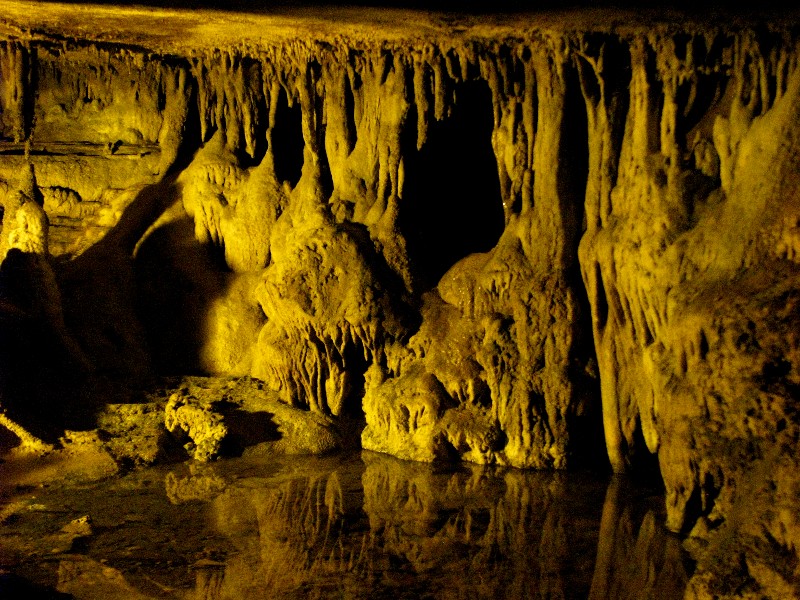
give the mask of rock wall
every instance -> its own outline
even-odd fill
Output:
[[[10,248],[32,197],[19,197],[21,166],[32,163],[50,225],[49,246],[63,301],[53,296],[50,311],[66,348],[78,345],[89,370],[137,377],[154,371],[255,376],[291,405],[330,416],[363,419],[362,447],[421,461],[453,459],[535,468],[560,468],[598,456],[601,420],[612,469],[659,468],[667,490],[668,527],[712,542],[704,551],[713,563],[716,539],[771,539],[783,553],[799,544],[795,493],[798,364],[797,291],[800,75],[797,33],[792,26],[668,24],[572,27],[567,19],[560,27],[528,26],[487,36],[454,27],[426,40],[365,35],[293,39],[171,53],[85,42],[9,41],[0,44],[0,188],[5,189],[2,240]],[[752,558],[742,590],[796,585],[796,576]],[[711,574],[696,588],[721,594]],[[741,504],[755,496],[759,508],[746,515]]]
[[[364,446],[422,460],[453,455],[480,462],[563,469],[570,453],[570,423],[590,410],[591,376],[584,375],[591,356],[576,257],[582,186],[572,183],[564,133],[580,129],[561,121],[585,114],[574,102],[565,110],[566,89],[580,97],[565,39],[545,38],[496,50],[477,43],[393,47],[380,44],[333,47],[311,43],[258,49],[252,53],[214,51],[183,59],[138,57],[129,50],[13,46],[37,69],[32,121],[37,124],[24,149],[36,167],[61,250],[76,258],[62,267],[62,278],[71,298],[87,279],[77,273],[110,259],[102,244],[133,254],[138,285],[138,315],[131,315],[129,298],[91,300],[91,316],[80,302],[66,301],[67,321],[92,329],[90,344],[106,358],[114,337],[142,350],[130,331],[132,317],[139,316],[158,369],[253,375],[269,383],[289,403],[332,415],[365,413]],[[119,162],[135,165],[138,186],[153,186],[172,167],[181,199],[157,220],[133,182],[117,182]],[[88,153],[93,167],[59,172],[52,163],[59,154]],[[90,324],[99,310],[109,315],[106,334]],[[458,172],[464,165],[450,156],[458,152],[475,174]],[[21,157],[8,161],[9,169],[18,167]],[[577,143],[578,163],[586,149]],[[454,146],[448,135],[461,135]],[[119,116],[130,105],[130,117]]]

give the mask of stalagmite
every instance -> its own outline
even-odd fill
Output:
[[[765,595],[800,594],[797,575],[774,563],[771,551],[798,561],[800,504],[796,498],[799,370],[800,142],[800,42],[791,20],[769,24],[744,20],[718,27],[694,20],[617,23],[608,15],[594,24],[576,16],[464,21],[417,15],[427,35],[383,22],[376,30],[267,15],[243,17],[228,33],[151,34],[141,14],[113,45],[84,30],[29,29],[17,11],[18,34],[0,33],[0,276],[0,330],[31,362],[40,359],[24,339],[57,339],[59,349],[40,358],[59,373],[72,373],[70,410],[95,411],[98,393],[110,380],[129,390],[166,375],[248,378],[282,401],[302,447],[325,451],[351,443],[413,461],[463,461],[523,468],[563,469],[607,456],[614,472],[657,472],[665,486],[667,527],[688,537],[699,567],[688,588],[699,598],[722,591],[720,563],[737,558],[741,588]],[[217,410],[178,391],[167,408],[167,429],[193,437],[197,459],[225,454],[226,423]],[[25,409],[25,384],[0,365],[2,426],[29,444],[57,442],[60,423],[41,423]],[[37,382],[37,403],[58,404],[55,390]],[[311,431],[325,439],[317,446],[304,443]],[[27,192],[18,175],[36,172]]]

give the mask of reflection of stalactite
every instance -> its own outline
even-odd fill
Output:
[[[430,580],[426,585],[443,591],[436,597],[445,598],[491,597],[506,598],[536,597],[549,598],[580,597],[589,588],[582,549],[595,543],[595,533],[579,523],[573,503],[580,495],[571,496],[572,492],[565,478],[515,471],[487,472],[485,467],[472,466],[454,473],[437,473],[429,467],[364,454],[367,468],[362,479],[365,493],[365,510],[369,516],[372,536],[383,554],[408,564],[412,572],[429,574]]]
[[[176,471],[170,471],[165,477],[164,485],[167,496],[172,504],[177,504],[199,500],[210,501],[226,489],[226,481],[216,473],[213,466],[190,463],[187,475]]]
[[[594,599],[633,598],[643,589],[651,598],[674,598],[686,583],[679,542],[668,535],[652,513],[639,517],[650,498],[639,501],[629,499],[638,488],[613,482],[608,489],[601,530],[599,504],[605,485],[566,476],[476,466],[444,471],[425,464],[406,462],[372,453],[362,453],[364,464],[306,465],[293,472],[281,471],[264,479],[242,479],[211,502],[218,530],[229,536],[236,550],[227,557],[220,597],[247,597],[256,590],[270,589],[275,596],[331,595],[362,598],[396,593],[409,595],[431,593],[439,599],[539,597],[549,599],[587,597],[591,588]]]
[[[110,590],[103,597],[149,597],[158,587],[186,600],[217,600],[237,598],[433,598],[443,600],[540,598],[550,600],[590,597],[599,600],[646,598],[669,600],[679,598],[687,577],[681,570],[680,545],[648,511],[656,499],[649,490],[619,481],[611,483],[581,474],[546,473],[472,465],[440,466],[404,461],[365,451],[359,457],[232,459],[209,464],[177,465],[169,471],[151,468],[94,484],[68,484],[37,493],[37,502],[49,507],[70,498],[68,510],[57,514],[31,509],[27,494],[12,496],[11,516],[0,533],[0,550],[9,555],[22,547],[30,572],[40,565],[52,570],[54,542],[72,530],[89,539],[62,557],[65,591],[91,597],[98,590]],[[70,518],[91,513],[96,516],[89,536],[85,520]],[[608,497],[600,520],[604,492]]]
[[[192,596],[187,597],[187,600],[220,600],[226,596],[223,596],[225,574],[224,569],[224,564],[211,561],[206,561],[193,565],[196,579],[194,593]]]
[[[298,475],[273,488],[252,489],[240,488],[231,490],[216,498],[214,505],[221,528],[229,533],[242,554],[229,560],[223,589],[233,598],[247,590],[273,590],[288,593],[321,580],[363,574],[366,559],[366,535],[348,536],[345,516],[353,514],[358,506],[349,506],[335,469],[327,473],[309,472],[308,476]],[[236,524],[249,523],[240,530]]]
[[[630,496],[632,485],[616,476],[609,485],[604,505],[593,580],[589,600],[626,600],[682,598],[688,579],[680,539],[667,532],[651,509],[640,515],[640,507],[633,503]]]
[[[32,120],[31,113],[33,88],[31,78],[32,74],[31,63],[34,59],[32,51],[19,43],[20,42],[0,42],[0,139],[10,139],[18,143],[28,138]]]

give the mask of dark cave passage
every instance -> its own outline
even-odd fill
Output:
[[[271,132],[271,148],[274,159],[275,174],[279,182],[287,181],[293,188],[299,181],[302,173],[304,142],[302,132],[302,114],[299,101],[290,106],[285,90],[281,89],[277,104],[275,116],[275,124]]]
[[[432,288],[452,265],[469,254],[488,251],[495,245],[504,228],[504,217],[496,159],[491,144],[493,113],[490,89],[484,81],[457,84],[456,103],[451,116],[441,121],[430,121],[427,140],[421,150],[416,150],[416,139],[404,139],[405,178],[399,223],[408,244],[409,257],[424,288]],[[413,113],[406,122],[417,123]],[[406,128],[416,131],[413,125]]]

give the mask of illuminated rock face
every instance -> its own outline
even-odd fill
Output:
[[[490,48],[482,43],[433,42],[420,46],[354,42],[335,47],[311,43],[259,48],[249,54],[215,51],[185,59],[145,57],[128,50],[5,45],[21,88],[5,95],[31,107],[6,126],[8,141],[26,138],[52,224],[52,253],[77,257],[60,266],[64,319],[91,363],[106,372],[139,376],[150,371],[248,375],[261,379],[291,405],[328,415],[366,416],[363,446],[418,460],[452,457],[524,467],[564,468],[580,445],[571,441],[599,411],[591,406],[596,386],[587,309],[577,261],[585,175],[587,157],[585,109],[566,39],[556,38]],[[18,154],[5,161],[8,190],[25,158]]]
[[[329,417],[365,419],[362,447],[422,461],[453,459],[536,468],[561,468],[594,452],[601,419],[611,466],[621,473],[656,456],[667,491],[668,527],[711,539],[708,562],[728,551],[718,529],[746,540],[767,534],[782,550],[800,546],[796,493],[798,315],[800,56],[790,28],[631,27],[621,32],[577,30],[566,25],[491,37],[445,30],[423,42],[366,35],[159,54],[135,48],[11,41],[0,43],[0,134],[5,139],[0,174],[4,210],[0,249],[37,255],[36,281],[49,281],[48,242],[58,286],[25,310],[50,324],[66,354],[85,368],[117,376],[198,372],[259,378],[290,405]],[[775,591],[794,577],[752,558],[750,579]],[[18,174],[26,172],[25,141],[50,227],[48,232]],[[720,592],[711,577],[691,589]]]

